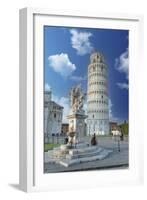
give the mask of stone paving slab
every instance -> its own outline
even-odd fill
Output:
[[[108,138],[99,138],[98,142],[98,146],[104,148],[108,148],[113,150],[113,153],[112,153],[106,158],[102,160],[93,161],[84,163],[74,164],[73,165],[66,168],[67,167],[62,166],[59,164],[52,164],[46,163],[44,166],[44,172],[47,173],[65,172],[74,171],[93,170],[113,168],[119,168],[117,169],[124,168],[128,168],[129,164],[128,152],[129,148],[128,142],[127,138],[125,141],[120,142],[120,153],[118,150],[118,145],[117,141],[112,140],[109,136]]]

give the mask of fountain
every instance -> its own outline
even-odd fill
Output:
[[[83,162],[87,162],[104,159],[106,157],[113,151],[111,150],[105,149],[100,147],[94,143],[89,144],[89,143],[84,141],[85,131],[85,120],[87,117],[84,110],[83,111],[83,107],[85,96],[81,88],[81,84],[77,86],[72,88],[70,92],[70,104],[71,108],[70,113],[67,117],[69,121],[69,125],[68,140],[67,144],[64,144],[59,147],[55,148],[51,151],[48,151],[45,157],[45,162],[54,163],[58,163],[66,167],[68,167],[74,164],[78,164]]]

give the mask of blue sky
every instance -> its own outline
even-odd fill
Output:
[[[66,117],[69,111],[69,91],[72,86],[81,83],[83,88],[86,93],[87,87],[87,69],[89,62],[89,58],[90,54],[94,51],[98,51],[104,54],[108,66],[109,88],[109,96],[110,120],[115,121],[121,122],[128,119],[128,67],[129,63],[128,52],[128,37],[129,33],[128,30],[97,29],[87,28],[65,27],[56,27],[44,26],[44,78],[45,90],[52,90],[53,100],[60,104],[60,105],[64,106],[64,112],[63,121],[66,122]]]

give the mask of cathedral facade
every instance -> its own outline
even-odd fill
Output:
[[[51,136],[60,135],[61,133],[62,120],[63,114],[63,107],[56,103],[57,102],[52,101],[51,96],[51,91],[45,91],[44,94],[44,131],[45,143],[48,143],[48,138]]]
[[[94,133],[97,135],[108,135],[109,133],[109,111],[108,84],[108,68],[106,64],[104,56],[100,53],[96,52],[90,55],[90,63],[88,67],[88,75],[87,96],[87,112],[88,116],[87,121],[87,135],[93,135]]]

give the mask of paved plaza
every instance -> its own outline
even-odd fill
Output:
[[[129,156],[128,158],[129,150],[128,139],[126,136],[123,141],[118,142],[118,140],[109,136],[97,136],[98,146],[104,148],[108,149],[113,150],[113,151],[109,156],[102,160],[93,161],[84,163],[76,164],[72,165],[68,167],[65,167],[59,164],[55,164],[47,163],[44,164],[44,172],[47,173],[59,172],[78,171],[91,170],[110,169],[117,169],[128,168],[129,164]],[[85,141],[90,143],[90,141],[91,137],[85,137],[84,140]]]

